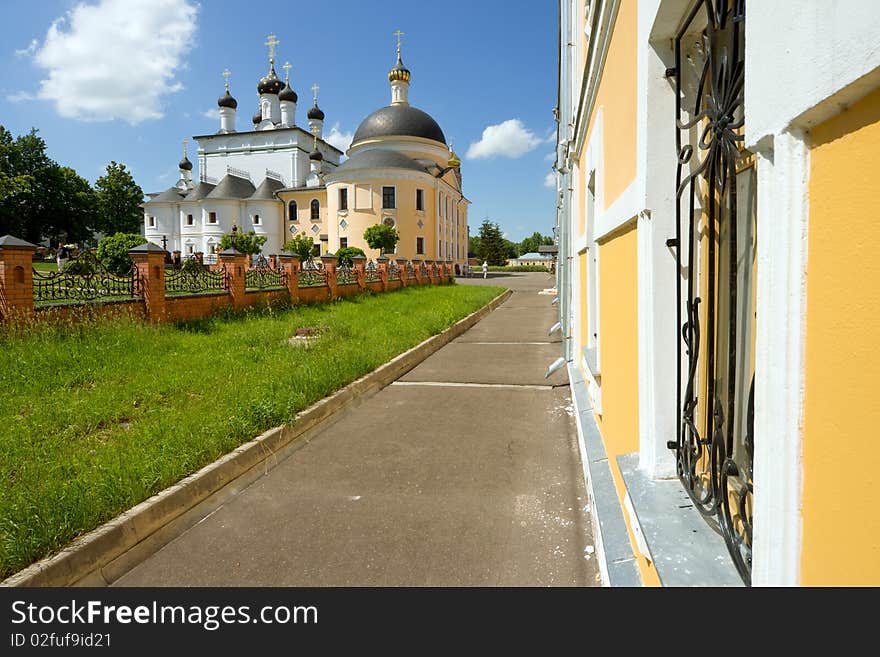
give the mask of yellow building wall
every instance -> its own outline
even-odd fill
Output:
[[[634,221],[609,239],[599,243],[599,348],[602,396],[602,414],[595,417],[603,439],[616,489],[622,506],[626,490],[617,462],[617,456],[639,451],[638,346],[638,257],[637,225]],[[650,586],[659,586],[660,582],[655,570],[647,559],[638,555],[637,560],[643,583]],[[628,517],[627,525],[635,555],[639,553]]]
[[[376,179],[359,180],[351,183],[334,183],[328,186],[328,215],[334,219],[329,222],[330,248],[335,251],[338,247],[340,237],[347,237],[349,246],[362,248],[369,258],[379,257],[379,252],[369,248],[362,235],[368,227],[382,222],[386,216],[394,217],[400,237],[396,257],[407,258],[439,259],[439,239],[449,243],[449,257],[454,256],[455,225],[454,220],[450,221],[445,240],[442,228],[446,220],[444,203],[444,217],[438,217],[437,192],[429,180],[420,181],[396,179]],[[355,202],[355,185],[370,185],[372,201],[370,209],[357,209]],[[467,209],[464,203],[459,212],[459,225],[462,253],[466,254],[467,242]],[[382,209],[382,186],[396,186],[396,209]],[[342,187],[348,187],[349,209],[345,214],[338,211],[338,190]],[[416,211],[416,189],[424,190],[425,211]],[[425,254],[416,254],[417,237],[424,237]],[[347,225],[343,230],[339,224],[344,217]],[[423,224],[422,228],[417,227],[419,219]],[[438,237],[438,221],[441,229]],[[450,208],[455,205],[450,200]]]
[[[298,233],[303,233],[312,237],[315,243],[319,243],[320,235],[328,233],[327,226],[328,209],[326,189],[322,188],[292,192],[280,192],[277,197],[284,202],[284,234],[282,240],[282,245]],[[311,221],[311,202],[314,198],[320,202],[320,222]],[[292,221],[292,217],[289,216],[289,204],[290,200],[295,200],[297,204],[296,221]],[[332,247],[322,243],[322,255],[325,251],[325,247],[332,251]],[[312,228],[316,223],[319,227],[318,233],[313,232]]]
[[[845,111],[812,130],[809,194],[810,211],[809,222],[805,364],[805,402],[803,420],[803,517],[801,583],[805,585],[880,585],[880,517],[877,513],[880,460],[877,449],[878,427],[877,383],[880,379],[880,356],[877,344],[880,334],[880,259],[878,255],[878,182],[880,174],[880,91],[876,91]]]
[[[604,208],[597,207],[596,212],[602,212],[614,203],[637,177],[637,25],[638,13],[637,0],[621,0],[598,89],[593,113],[589,121],[587,136],[580,164],[579,199],[579,235],[583,235],[585,228],[584,200],[590,173],[586,159],[586,145],[590,142],[598,110],[602,107],[603,123],[603,161],[598,165],[603,169],[596,181],[603,180]],[[574,93],[581,93],[578,87]]]

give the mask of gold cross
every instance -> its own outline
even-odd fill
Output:
[[[270,34],[267,39],[264,45],[269,46],[270,62],[274,63],[275,53],[275,47],[281,43],[277,38],[275,34]]]
[[[229,88],[229,79],[231,76],[231,72],[227,67],[223,72],[222,74],[225,80],[226,89],[228,92]]]
[[[313,92],[315,104],[317,104],[317,97],[318,91],[320,87],[315,83],[311,88]]]
[[[289,62],[289,61],[284,64],[282,68],[284,69],[286,74],[286,79],[285,77],[286,82],[289,82],[289,72],[292,68],[292,66]]]
[[[404,34],[403,32],[398,29],[394,34],[397,36],[397,41],[398,41],[397,45],[398,53],[400,52],[401,42],[401,38]]]
[[[184,138],[182,141],[182,142],[184,149],[184,156],[186,159],[187,153],[187,149],[188,139]]]

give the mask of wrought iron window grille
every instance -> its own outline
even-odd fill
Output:
[[[679,478],[698,511],[718,526],[737,570],[745,582],[750,583],[752,562],[752,488],[754,424],[754,378],[745,349],[753,349],[754,337],[739,324],[755,310],[749,308],[750,291],[744,289],[747,279],[740,270],[744,236],[755,235],[749,224],[751,217],[738,216],[737,186],[744,126],[744,44],[745,0],[701,0],[692,9],[674,41],[675,67],[666,74],[676,82],[676,145],[678,157],[676,187],[676,236],[666,242],[676,253],[677,301],[678,405],[677,436],[668,446],[676,451],[676,467]]]

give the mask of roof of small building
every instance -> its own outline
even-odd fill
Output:
[[[518,260],[552,260],[551,256],[545,254],[541,254],[532,252],[519,256]]]
[[[279,200],[275,197],[275,192],[285,187],[282,182],[272,178],[266,177],[260,185],[256,189],[250,199],[251,200],[266,200],[275,201]]]
[[[372,149],[356,153],[336,168],[337,172],[377,168],[391,168],[408,169],[426,173],[426,168],[415,160],[399,152],[390,150]]]
[[[251,197],[256,189],[250,180],[229,174],[223,177],[215,188],[208,194],[206,198],[215,199],[245,199]]]
[[[185,194],[177,187],[172,187],[150,198],[145,204],[164,202],[179,202],[184,199]]]
[[[197,201],[205,198],[215,189],[216,185],[205,181],[201,181],[185,196],[184,201]]]

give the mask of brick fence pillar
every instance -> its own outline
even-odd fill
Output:
[[[300,256],[284,252],[279,257],[280,266],[286,274],[286,282],[291,304],[299,304],[299,274],[301,267]]]
[[[30,243],[11,236],[7,235],[0,238],[0,320],[7,321],[13,317],[30,317],[33,312],[34,303],[33,280],[33,255],[37,247]]]
[[[219,260],[225,267],[227,276],[228,292],[231,297],[232,306],[237,311],[245,307],[246,295],[246,267],[248,256],[231,248],[223,251],[219,254]]]
[[[415,285],[422,285],[422,275],[421,266],[422,260],[419,258],[415,258],[411,260],[413,269],[415,276]]]
[[[431,259],[426,259],[425,262],[427,270],[427,284],[435,284],[435,278],[434,261]]]
[[[367,258],[364,256],[356,255],[352,257],[352,268],[356,275],[358,286],[361,291],[366,290],[366,264]]]
[[[327,284],[329,292],[329,297],[331,300],[337,298],[337,276],[336,272],[338,259],[334,254],[328,254],[321,256],[321,258],[326,275]]]
[[[376,261],[379,275],[381,280],[382,288],[382,292],[386,292],[388,289],[388,258],[384,256],[380,256]]]
[[[398,273],[401,283],[402,288],[408,285],[406,270],[407,259],[403,258],[397,258],[396,261],[398,268]]]
[[[446,264],[446,268],[444,278],[444,283],[449,283],[454,281],[454,265],[451,260],[447,260]]]
[[[165,263],[166,251],[151,241],[133,248],[128,251],[138,278],[138,283],[145,305],[145,314],[147,321],[157,323],[166,321]]]

